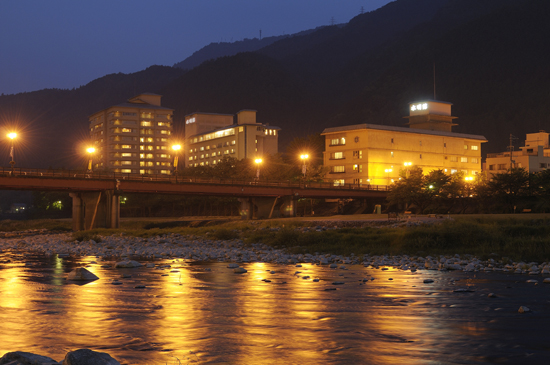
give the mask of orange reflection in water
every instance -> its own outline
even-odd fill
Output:
[[[100,267],[106,262],[92,263],[95,258],[84,258],[80,261],[53,258],[36,262],[42,266],[24,265],[22,261],[3,265],[0,271],[0,319],[3,329],[0,333],[0,354],[16,350],[33,352],[61,360],[66,352],[78,348],[88,348],[109,353],[121,362],[132,364],[177,364],[176,356],[182,363],[243,363],[247,364],[318,363],[421,364],[459,355],[466,362],[472,359],[463,350],[464,344],[476,337],[478,342],[491,335],[485,323],[463,317],[480,312],[475,306],[480,297],[476,293],[452,295],[452,284],[441,280],[447,274],[435,272],[411,273],[398,270],[380,270],[353,267],[343,270],[308,264],[298,267],[261,263],[241,264],[249,271],[245,274],[236,274],[223,263],[191,263],[180,260],[154,261],[158,265],[172,265],[161,270],[156,268],[116,269]],[[84,285],[67,282],[64,278],[74,266],[85,265],[101,279]],[[432,285],[423,285],[422,280],[428,277],[437,278]],[[112,279],[120,280],[123,285],[112,285]],[[366,282],[361,279],[375,277]]]

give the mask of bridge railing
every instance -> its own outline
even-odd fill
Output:
[[[205,179],[201,178],[176,175],[158,174],[154,174],[140,175],[128,173],[119,173],[99,171],[89,172],[82,170],[60,169],[36,169],[20,168],[2,167],[0,176],[57,178],[111,180],[125,180],[145,182],[160,182],[184,184],[186,183],[199,184],[212,184],[267,187],[293,187],[301,189],[305,188],[310,189],[330,189],[353,190],[387,191],[389,186],[383,185],[349,184],[343,184],[335,185],[329,182],[291,181],[293,180],[275,181],[266,179],[244,180],[216,178]]]

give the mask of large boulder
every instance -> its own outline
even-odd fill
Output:
[[[9,352],[0,358],[0,365],[48,365],[52,364],[58,365],[59,363],[51,358],[26,352],[17,351],[15,352]]]
[[[97,276],[85,268],[80,267],[82,268],[77,268],[72,271],[69,273],[67,278],[68,280],[83,281],[91,281],[99,279]]]
[[[62,363],[62,365],[120,365],[120,363],[115,359],[111,357],[108,353],[100,352],[93,351],[89,349],[78,349],[80,350],[73,351],[66,354],[65,358]]]

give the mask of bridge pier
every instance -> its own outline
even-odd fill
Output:
[[[281,209],[281,215],[284,217],[296,217],[297,213],[297,199],[293,196],[288,196],[283,198],[283,203],[280,209]]]
[[[73,200],[72,222],[73,230],[77,231],[82,230],[88,230],[96,228],[119,228],[120,220],[120,206],[119,197],[114,190],[104,190],[106,191],[92,192],[69,193]]]
[[[280,198],[278,197],[256,197],[254,198],[242,198],[238,200],[241,202],[241,209],[240,211],[242,219],[268,219],[281,216],[281,212],[275,208]]]

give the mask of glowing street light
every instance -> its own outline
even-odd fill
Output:
[[[388,178],[388,186],[390,183],[390,179],[389,174],[394,170],[390,168],[391,169],[385,169],[386,174],[387,172]]]
[[[254,162],[256,163],[257,167],[256,175],[256,179],[259,180],[260,176],[260,166],[263,161],[261,158],[256,158]]]
[[[172,150],[174,151],[174,173],[177,173],[178,163],[178,154],[182,147],[180,144],[176,144],[172,146]]]
[[[300,154],[300,159],[301,159],[303,163],[302,166],[302,172],[304,176],[304,180],[306,177],[307,167],[306,163],[309,157],[309,155],[307,154],[302,154],[301,156]]]
[[[14,167],[15,163],[14,158],[14,141],[17,136],[17,133],[13,132],[7,134],[7,137],[11,139],[10,154],[11,159],[10,164],[11,165],[12,175],[14,174]]]
[[[406,178],[409,178],[410,176],[410,166],[412,166],[412,162],[404,162],[404,165],[406,169]]]
[[[94,147],[88,147],[86,150],[86,151],[89,155],[88,169],[87,169],[90,174],[93,170],[93,155],[95,152],[96,151]]]

